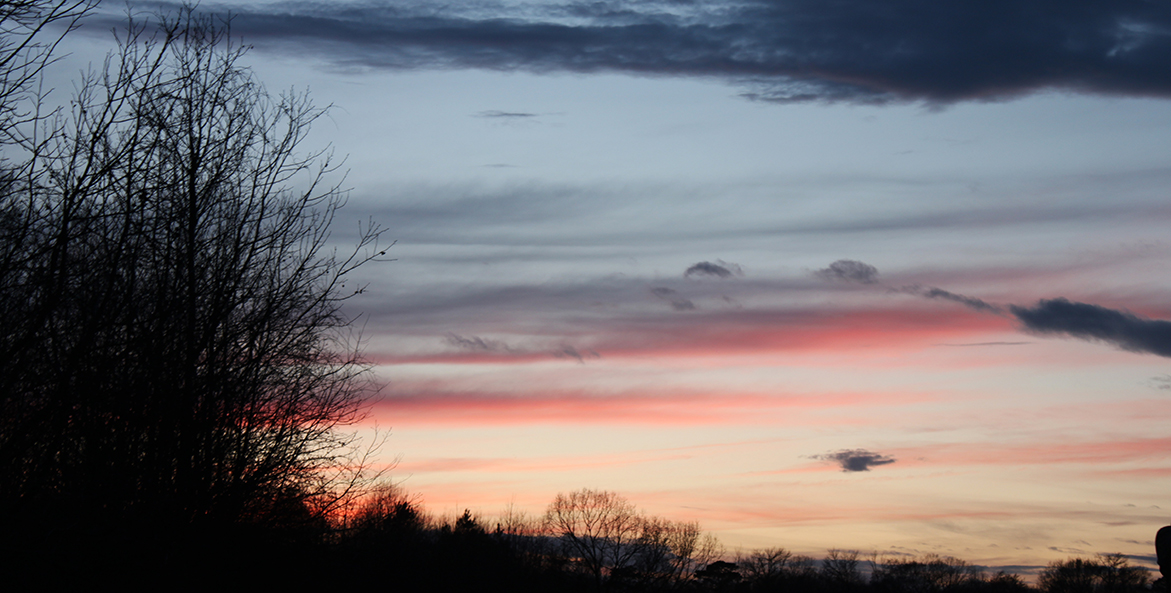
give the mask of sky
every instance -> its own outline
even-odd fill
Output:
[[[1143,0],[839,0],[456,1],[448,2],[203,2],[200,10],[233,14],[232,33],[254,47],[246,60],[270,91],[308,90],[318,105],[333,105],[307,141],[344,155],[349,200],[334,234],[343,246],[368,219],[384,225],[394,261],[367,266],[355,280],[368,288],[350,304],[381,388],[361,429],[388,433],[378,461],[432,512],[497,514],[509,505],[538,516],[556,494],[586,487],[618,492],[649,514],[700,522],[732,551],[777,546],[817,556],[834,547],[891,555],[940,553],[982,565],[1026,569],[1069,557],[1118,552],[1152,567],[1154,531],[1171,521],[1171,234],[1171,5]],[[99,61],[127,7],[109,1],[65,45],[65,69]],[[135,14],[174,9],[175,4],[134,2]]]

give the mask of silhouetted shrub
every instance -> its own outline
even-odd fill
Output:
[[[1075,558],[1051,563],[1038,577],[1038,588],[1047,593],[1124,593],[1143,590],[1150,580],[1149,572],[1144,568],[1130,566],[1127,558],[1119,554],[1104,554],[1092,559]]]
[[[843,590],[856,588],[865,583],[860,570],[860,564],[858,559],[859,553],[853,550],[830,549],[822,563],[820,571],[820,576],[825,583],[834,589]]]
[[[883,592],[930,593],[956,590],[967,584],[979,583],[983,580],[981,572],[964,561],[951,557],[929,555],[923,558],[889,559],[874,563],[871,586],[874,590]]]

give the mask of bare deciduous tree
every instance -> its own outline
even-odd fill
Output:
[[[782,580],[790,562],[793,558],[792,552],[783,548],[778,547],[758,550],[746,555],[737,554],[736,563],[747,581],[774,584]]]
[[[635,542],[640,534],[642,519],[633,504],[616,493],[586,489],[582,489],[568,494],[558,494],[547,510],[545,520],[551,532],[561,538],[569,554],[579,559],[581,564],[600,584],[608,571],[627,566],[636,552]]]
[[[659,517],[648,517],[643,520],[637,542],[636,567],[645,580],[668,584],[678,583],[690,575],[695,567],[694,558],[702,543],[701,530],[698,522],[677,522]]]
[[[0,4],[0,145],[23,141],[22,124],[35,121],[39,112],[37,101],[39,95],[36,85],[45,66],[51,61],[54,50],[67,33],[73,30],[81,17],[97,5],[97,0],[2,0]]]
[[[1120,554],[1100,554],[1094,559],[1075,558],[1050,563],[1038,576],[1037,588],[1047,593],[1118,593],[1143,591],[1150,581],[1150,573],[1145,568],[1130,566],[1127,558]]]
[[[357,292],[342,282],[354,269],[380,256],[377,226],[366,225],[353,251],[336,254],[329,242],[329,229],[345,195],[325,180],[334,169],[328,151],[302,152],[309,126],[324,113],[303,94],[269,95],[241,62],[247,48],[232,41],[226,23],[185,9],[153,28],[133,24],[105,66],[83,78],[69,112],[46,124],[47,135],[25,148],[29,164],[0,187],[0,405],[0,493],[7,513],[67,513],[70,521],[99,517],[122,524],[138,522],[160,530],[182,525],[265,524],[327,514],[353,483],[356,442],[344,428],[360,419],[370,384],[342,303]],[[6,36],[0,53],[16,51]]]
[[[929,554],[920,558],[910,557],[875,559],[870,562],[872,567],[870,582],[873,588],[884,591],[940,591],[956,589],[966,585],[973,586],[986,582],[984,573],[976,567],[958,558]]]
[[[822,563],[821,574],[827,581],[841,587],[860,585],[863,581],[859,565],[859,553],[854,550],[829,549]]]

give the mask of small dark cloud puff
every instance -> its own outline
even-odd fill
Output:
[[[743,276],[742,268],[738,265],[733,263],[717,260],[717,263],[705,261],[696,263],[689,267],[684,273],[685,278],[693,276],[710,276],[725,279],[734,276]]]
[[[697,309],[693,302],[679,295],[677,291],[664,287],[655,287],[651,289],[651,293],[660,298],[667,301],[671,304],[672,308],[678,311],[687,311]]]
[[[839,464],[844,472],[854,472],[869,471],[871,467],[895,463],[896,459],[885,455],[862,449],[854,449],[852,450],[843,450],[814,456],[815,459],[834,462]]]
[[[1092,304],[1073,302],[1063,298],[1040,301],[1033,307],[1010,306],[1009,310],[1023,325],[1026,330],[1041,334],[1062,334],[1083,340],[1106,342],[1128,351],[1154,354],[1163,357],[1171,357],[1171,322],[1144,318],[1128,312],[1115,310]]]
[[[841,280],[870,284],[877,281],[878,271],[876,267],[859,261],[843,259],[833,262],[826,268],[816,271],[815,274],[826,279]]]

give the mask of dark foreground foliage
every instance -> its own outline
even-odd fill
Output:
[[[423,592],[556,592],[837,593],[1136,593],[1150,591],[1148,570],[1132,566],[1119,554],[1100,555],[1092,559],[1075,558],[1049,565],[1033,587],[1013,573],[987,574],[959,559],[934,555],[911,558],[861,560],[856,552],[832,550],[820,561],[774,547],[700,565],[672,578],[664,573],[645,573],[636,562],[603,573],[601,581],[544,522],[511,522],[508,517],[490,522],[466,511],[455,519],[430,520],[416,502],[388,488],[343,521],[297,532],[240,529],[203,538],[174,533],[148,541],[92,540],[85,546],[55,546],[53,555],[5,554],[5,585],[33,589],[106,586],[139,589],[201,588],[234,589],[243,587],[303,589],[325,587],[369,587],[372,591]]]
[[[777,593],[1136,593],[1149,590],[1149,571],[1130,565],[1125,557],[1116,554],[1054,562],[1040,573],[1037,586],[1029,586],[1021,577],[1003,572],[991,574],[960,559],[944,556],[862,558],[858,552],[835,549],[819,560],[776,547],[716,559],[691,549],[691,561],[657,547],[664,520],[639,514],[618,494],[580,490],[575,499],[592,501],[587,510],[598,525],[617,517],[640,527],[625,534],[624,545],[612,539],[594,542],[603,553],[601,571],[582,554],[582,533],[571,535],[555,516],[574,495],[559,495],[544,517],[532,518],[513,511],[491,521],[465,510],[461,516],[438,520],[427,515],[419,502],[396,487],[383,486],[329,521],[300,523],[300,528],[236,527],[216,533],[156,533],[153,539],[137,541],[95,537],[72,546],[57,546],[46,556],[17,552],[8,583],[34,588],[91,587],[95,582],[139,590],[176,586],[220,589],[241,587],[301,589],[339,586],[401,591],[614,592]]]
[[[653,572],[641,557],[650,552],[641,536],[629,540],[623,566],[604,568],[601,579],[560,531],[545,518],[529,520],[512,512],[496,520],[486,520],[467,511],[458,517],[439,520],[428,517],[418,502],[394,487],[383,487],[342,518],[296,531],[240,528],[215,534],[159,534],[153,541],[92,540],[79,547],[56,547],[52,556],[20,554],[5,583],[30,588],[91,587],[96,583],[132,589],[184,588],[233,589],[242,587],[303,589],[325,587],[362,587],[392,591],[614,592],[780,593],[1137,593],[1149,590],[1149,571],[1129,565],[1125,557],[1116,554],[1054,562],[1041,573],[1036,586],[1027,585],[1021,577],[1003,572],[989,574],[960,559],[938,556],[861,559],[855,551],[831,550],[821,559],[798,555],[778,547],[691,565],[679,572],[666,562]]]

